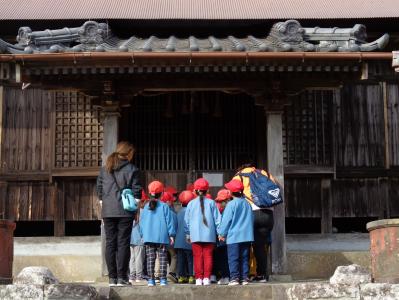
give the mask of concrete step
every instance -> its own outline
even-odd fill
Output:
[[[96,282],[101,276],[101,264],[100,237],[66,237],[62,238],[46,237],[36,237],[34,238],[15,238],[15,246],[13,272],[15,276],[26,266],[45,266],[51,269],[55,276],[62,282]],[[355,263],[368,268],[370,267],[370,258],[368,250],[369,244],[368,234],[336,234],[334,235],[287,235],[287,246],[288,272],[294,280],[326,279],[332,276],[337,266]]]

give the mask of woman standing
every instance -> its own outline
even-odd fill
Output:
[[[102,215],[106,238],[105,258],[109,274],[109,282],[110,286],[117,286],[130,285],[127,276],[130,256],[130,241],[134,212],[124,210],[121,198],[121,189],[130,187],[136,200],[141,198],[141,187],[139,183],[139,169],[131,163],[135,150],[132,144],[124,141],[117,144],[115,152],[108,156],[105,166],[101,168],[100,173],[97,179],[97,190],[98,196],[102,204]]]

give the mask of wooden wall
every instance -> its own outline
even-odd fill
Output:
[[[397,217],[399,213],[399,120],[399,95],[397,83],[383,82],[365,82],[347,85],[336,91],[333,100],[332,132],[334,149],[333,154],[333,162],[330,166],[316,165],[306,165],[299,166],[304,172],[294,173],[288,164],[285,169],[290,170],[285,181],[286,211],[288,217],[313,218],[321,218],[323,227],[323,221],[330,223],[326,232],[331,232],[332,218],[357,218],[361,217],[378,218]],[[323,180],[331,183],[331,192],[330,199],[326,201],[321,190]],[[329,206],[329,213],[322,212]],[[323,173],[323,168],[332,171]],[[311,169],[316,172],[305,172]]]
[[[285,194],[286,200],[286,216],[290,218],[321,218],[323,232],[331,232],[331,223],[333,218],[377,217],[399,217],[399,92],[397,83],[362,82],[344,86],[331,99],[330,116],[328,120],[331,132],[324,135],[329,138],[328,149],[332,150],[332,158],[323,160],[324,165],[303,163],[295,159],[295,165],[286,164]],[[18,88],[6,87],[3,94],[1,163],[0,168],[0,216],[17,220],[42,220],[55,221],[55,233],[62,236],[64,220],[95,220],[99,218],[99,209],[95,189],[95,170],[84,174],[78,170],[67,168],[62,172],[53,165],[54,99],[52,92],[35,89],[27,89],[23,91]],[[151,171],[142,176],[145,182],[157,177],[162,177],[171,184],[182,186],[195,175],[183,172],[168,173]],[[304,126],[291,138],[297,143],[302,134],[309,138]],[[308,125],[312,122],[313,115],[302,111],[305,106],[301,104],[299,115],[306,115]],[[293,149],[286,143],[287,149]],[[226,178],[230,176],[227,171]]]
[[[51,146],[50,139],[50,109],[51,103],[48,93],[38,89],[29,89],[23,90],[15,88],[4,88],[3,114],[2,118],[3,128],[2,152],[1,155],[1,173],[8,173],[33,172],[48,172],[50,165],[50,150]]]
[[[95,177],[73,178],[73,171],[65,176],[55,175],[56,166],[52,158],[55,152],[53,140],[55,133],[54,93],[32,88],[24,90],[13,87],[5,87],[2,100],[2,139],[0,173],[0,216],[18,221],[54,221],[56,235],[63,235],[64,229],[62,223],[69,220],[95,220],[99,218],[100,211],[95,190]]]

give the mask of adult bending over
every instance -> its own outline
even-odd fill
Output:
[[[254,239],[253,248],[256,261],[256,271],[257,275],[254,279],[254,281],[263,282],[267,282],[268,278],[267,269],[267,257],[266,246],[270,245],[271,233],[274,225],[273,208],[261,208],[253,203],[250,188],[250,181],[248,177],[240,176],[239,173],[248,173],[255,172],[256,168],[254,163],[247,159],[246,162],[237,169],[237,175],[233,178],[242,181],[244,188],[244,193],[245,197],[250,204],[252,208],[254,216]],[[261,170],[262,174],[268,177],[274,182],[276,181],[272,176],[265,171]]]

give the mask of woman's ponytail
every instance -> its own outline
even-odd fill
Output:
[[[108,156],[106,161],[106,165],[105,167],[108,173],[114,172],[112,171],[117,168],[120,160],[125,160],[132,161],[135,150],[134,146],[130,143],[126,141],[122,141],[117,144],[115,152]]]
[[[106,169],[108,173],[111,173],[115,169],[119,162],[118,154],[117,152],[113,152],[112,154],[107,157],[106,164]]]
[[[196,192],[198,196],[199,195],[201,211],[202,215],[202,218],[204,225],[208,227],[208,224],[206,219],[204,209],[205,211],[204,204],[204,194],[206,194],[206,191],[197,190]]]

